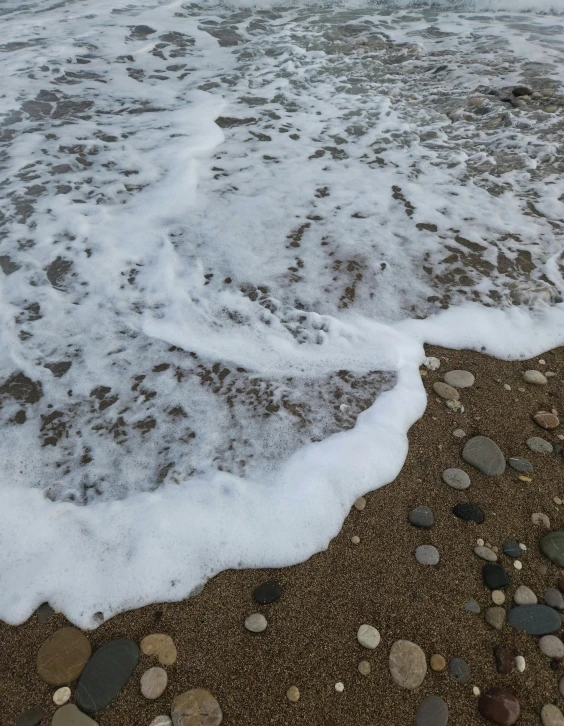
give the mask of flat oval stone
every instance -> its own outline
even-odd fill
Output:
[[[564,643],[556,635],[545,635],[539,639],[539,648],[543,654],[550,658],[560,660],[564,657]]]
[[[57,686],[67,685],[77,679],[80,675],[91,656],[91,646],[87,637],[79,629],[72,627],[66,627],[58,630],[45,641],[40,648],[37,655],[37,670],[41,679],[50,685]]]
[[[526,459],[521,457],[511,457],[508,461],[509,466],[515,470],[519,472],[532,473],[534,468],[533,469],[533,464]]]
[[[467,662],[461,658],[452,658],[449,663],[449,671],[452,677],[453,677],[463,685],[467,683],[470,679],[470,669]]]
[[[92,713],[102,710],[118,695],[131,676],[139,660],[139,648],[136,642],[129,639],[119,639],[105,643],[96,651],[84,669],[78,683],[76,694],[76,702],[79,708],[87,713]]]
[[[447,372],[444,376],[444,380],[447,384],[456,388],[467,388],[473,386],[475,382],[475,377],[471,372],[463,370],[454,370]]]
[[[553,609],[545,605],[535,604],[518,606],[510,610],[508,616],[508,621],[511,626],[519,630],[535,636],[540,636],[555,633],[561,628],[562,624],[559,614]]]
[[[518,558],[522,555],[522,551],[517,540],[506,540],[502,545],[502,549],[504,554],[514,559]]]
[[[482,570],[483,579],[487,587],[491,590],[495,590],[502,589],[508,586],[510,582],[508,574],[505,569],[501,564],[485,564]]]
[[[67,704],[56,711],[51,722],[51,726],[98,726],[97,722],[92,719],[81,711],[73,704]]]
[[[35,707],[25,711],[16,719],[15,726],[37,726],[47,715],[43,709],[39,707]]]
[[[505,457],[495,442],[489,438],[484,436],[478,436],[469,440],[464,447],[462,454],[462,458],[469,464],[473,466],[485,475],[492,476],[500,475],[504,473],[506,466]]]
[[[457,517],[465,521],[472,521],[478,524],[482,524],[485,518],[482,510],[476,505],[469,503],[459,503],[453,507],[453,514]]]
[[[459,400],[460,395],[457,389],[452,386],[442,382],[438,381],[433,384],[433,389],[436,394],[442,398],[448,400]]]
[[[443,472],[442,477],[444,482],[454,489],[459,490],[464,490],[470,487],[471,482],[470,478],[466,472],[458,468],[449,468]]]
[[[542,537],[540,541],[540,548],[543,554],[551,560],[552,562],[560,567],[564,567],[564,532],[560,531],[554,531]]]
[[[517,605],[528,605],[537,604],[538,600],[536,595],[528,586],[524,585],[520,585],[517,589],[514,595],[514,600]]]
[[[545,604],[553,608],[561,610],[564,608],[564,599],[560,591],[553,587],[549,587],[546,591],[544,595]]]
[[[381,638],[379,631],[371,625],[363,624],[358,630],[357,635],[357,639],[360,645],[368,649],[375,649],[379,645]]]
[[[478,701],[478,710],[481,715],[489,721],[499,726],[513,726],[517,721],[521,712],[519,703],[515,696],[505,689],[495,687],[490,689],[481,695]]]
[[[551,412],[543,411],[539,411],[533,415],[533,419],[537,425],[546,430],[552,430],[558,427],[560,423],[558,417]]]
[[[497,562],[497,554],[487,547],[483,546],[476,546],[474,549],[474,553],[480,558],[488,562]]]
[[[417,644],[404,640],[398,640],[392,646],[389,657],[389,665],[391,674],[394,681],[397,685],[407,689],[415,689],[422,683],[425,677],[427,669],[427,665],[425,655],[423,651]]]
[[[492,627],[498,630],[501,630],[505,621],[506,616],[506,612],[504,608],[500,606],[491,606],[486,610],[485,615],[485,621]]]
[[[433,566],[438,564],[440,560],[440,556],[438,550],[434,546],[430,545],[421,545],[416,548],[415,556],[418,562],[423,565],[428,565]]]
[[[430,508],[424,505],[421,505],[410,511],[408,518],[409,522],[414,526],[421,528],[428,529],[432,527],[434,523],[434,516]]]
[[[278,600],[281,596],[283,592],[283,588],[281,584],[274,580],[270,580],[263,583],[256,588],[253,593],[253,596],[256,602],[262,604],[270,604]]]
[[[171,665],[175,663],[177,658],[177,649],[172,639],[169,635],[160,633],[153,633],[143,638],[140,643],[141,651],[146,655],[156,655],[158,660],[161,665]]]
[[[161,696],[166,688],[168,680],[167,672],[162,667],[153,667],[144,672],[140,681],[140,689],[143,696],[148,699],[155,699]]]
[[[446,702],[438,696],[433,695],[426,698],[419,706],[416,716],[416,726],[446,726],[449,714]]]
[[[507,646],[500,644],[494,647],[494,656],[495,658],[497,671],[502,674],[506,675],[512,672],[516,665],[515,657],[516,659],[515,651]]]
[[[554,449],[551,443],[539,437],[531,437],[525,442],[530,450],[536,453],[552,453]]]
[[[564,726],[564,717],[562,713],[559,708],[551,704],[547,704],[543,706],[541,713],[541,719],[543,726]]]
[[[267,621],[264,615],[259,613],[255,613],[248,616],[245,620],[245,628],[249,631],[255,633],[260,633],[264,631],[267,627]]]
[[[223,715],[219,704],[213,695],[208,691],[204,689],[194,689],[183,693],[175,698],[171,707],[171,713],[174,726],[219,726],[222,721]],[[298,700],[299,696],[298,691],[298,698],[289,700]]]
[[[525,382],[530,384],[537,385],[546,385],[548,381],[546,377],[539,371],[533,370],[528,370],[523,373],[523,378]]]

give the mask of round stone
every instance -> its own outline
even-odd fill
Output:
[[[560,591],[553,587],[549,587],[546,591],[544,595],[544,599],[546,604],[551,607],[561,610],[564,608],[564,599]]]
[[[298,701],[300,697],[300,693],[298,688],[295,686],[291,686],[287,691],[287,699],[294,703]]]
[[[337,682],[335,685],[335,691],[339,693],[342,693],[344,690],[344,684],[341,682]]]
[[[528,370],[523,373],[523,378],[525,382],[530,384],[537,385],[547,385],[547,378],[540,371],[532,370]]]
[[[440,560],[440,556],[438,550],[434,546],[430,545],[421,545],[416,548],[415,555],[416,559],[420,564],[433,566],[438,564]]]
[[[501,630],[505,621],[506,615],[506,610],[502,607],[496,606],[488,607],[485,613],[485,621],[492,627],[497,630]]]
[[[416,726],[446,726],[449,714],[448,707],[445,701],[437,695],[431,695],[425,699],[419,706],[416,716]]]
[[[279,582],[272,580],[263,583],[256,588],[253,593],[253,596],[256,602],[260,604],[270,604],[278,600],[281,596],[283,592],[283,587]]]
[[[210,692],[204,689],[194,689],[183,693],[175,698],[171,707],[171,714],[174,726],[219,726],[222,721],[223,715],[218,702]]]
[[[66,686],[58,689],[53,695],[53,701],[57,706],[61,706],[65,704],[70,700],[71,694],[71,689]]]
[[[143,638],[140,644],[142,653],[150,656],[155,655],[161,665],[171,665],[175,663],[177,658],[177,651],[172,638],[168,635],[154,633]]]
[[[358,545],[360,542],[360,538],[356,535],[351,538],[351,543],[355,545]]]
[[[261,633],[266,629],[267,625],[267,621],[264,615],[259,613],[255,613],[248,616],[245,620],[245,628],[249,631],[255,633]]]
[[[561,660],[564,656],[564,644],[556,635],[545,635],[539,639],[539,648],[543,654],[550,658]]]
[[[458,468],[449,468],[443,472],[442,477],[444,482],[454,489],[459,490],[464,490],[470,487],[471,482],[470,478],[466,472]]]
[[[550,521],[547,515],[543,513],[533,513],[531,516],[531,520],[534,526],[541,526],[547,529],[550,529]]]
[[[365,497],[361,496],[356,499],[354,503],[354,507],[359,511],[363,511],[365,508],[367,503]]]
[[[539,437],[531,437],[525,442],[530,450],[536,453],[553,453],[553,445],[549,442]]]
[[[465,521],[472,521],[478,524],[482,524],[485,518],[482,510],[476,505],[469,503],[459,503],[453,507],[453,514],[457,517]]]
[[[460,429],[457,429],[453,431],[453,436],[456,438],[465,438],[466,434],[464,430]]]
[[[521,713],[519,702],[513,694],[502,688],[495,687],[490,689],[480,696],[478,703],[478,711],[485,719],[498,726],[513,726],[517,721]]]
[[[430,508],[424,505],[421,505],[410,511],[408,518],[409,522],[414,526],[420,528],[428,529],[432,527],[434,523],[434,516]]]
[[[560,567],[564,567],[564,532],[560,531],[554,531],[547,534],[540,540],[540,548],[543,554],[551,560],[555,564]]]
[[[508,460],[509,466],[516,471],[523,473],[533,473],[533,464],[526,459],[521,457],[513,457]]]
[[[452,386],[447,384],[443,382],[438,381],[433,384],[433,389],[436,394],[440,397],[446,400],[459,400],[460,395],[457,389]]]
[[[155,699],[161,696],[166,688],[168,679],[166,671],[160,667],[153,667],[149,669],[142,675],[140,683],[141,692],[144,697],[148,699]]]
[[[535,594],[530,588],[525,585],[520,585],[517,589],[514,595],[514,600],[517,605],[530,605],[537,604],[538,600]]]
[[[510,582],[508,574],[505,569],[501,564],[485,564],[482,569],[483,581],[490,590],[497,590],[502,589],[508,586]]]
[[[62,686],[77,680],[91,656],[91,646],[86,636],[78,628],[66,627],[58,630],[43,643],[38,652],[37,659],[37,670],[41,679],[50,685],[57,686]]]
[[[537,425],[546,430],[552,430],[558,427],[560,423],[558,417],[554,414],[550,412],[544,411],[539,411],[533,415],[533,419]]]
[[[474,553],[483,560],[490,562],[496,562],[498,558],[496,554],[489,548],[484,546],[478,546],[474,548]]]
[[[453,677],[463,685],[469,682],[470,676],[470,669],[467,662],[461,658],[452,658],[449,663],[449,671],[452,677]]]
[[[445,383],[456,388],[467,388],[473,386],[475,382],[475,377],[471,372],[463,370],[454,370],[446,373],[444,377]]]
[[[408,689],[415,689],[422,683],[425,677],[427,669],[427,665],[425,655],[423,651],[417,644],[404,640],[398,640],[392,646],[389,657],[389,665],[391,674],[395,683],[401,687]]]
[[[510,673],[514,670],[516,664],[515,661],[515,654],[512,649],[502,644],[497,644],[494,649],[494,655],[496,662],[496,667],[499,673],[506,675]]]
[[[522,564],[520,560],[514,560],[513,565],[516,570],[521,570],[522,568]]]
[[[502,546],[503,553],[509,557],[516,558],[520,557],[522,552],[518,542],[514,540],[508,540],[503,543]]]
[[[440,672],[444,670],[446,666],[446,660],[442,655],[438,654],[431,655],[430,664],[432,671]]]
[[[149,726],[172,726],[172,720],[169,716],[165,715],[160,715],[156,717],[151,722]]]
[[[371,670],[371,666],[369,662],[365,660],[364,660],[360,662],[359,661],[358,668],[359,671],[362,675],[367,676],[370,674]]]
[[[505,597],[504,593],[500,590],[495,590],[491,592],[492,600],[493,601],[495,605],[503,605],[505,601]]]
[[[515,657],[515,664],[518,671],[518,672],[522,673],[525,671],[526,667],[526,662],[523,656],[519,655]]]
[[[469,464],[477,469],[482,473],[488,476],[496,476],[504,473],[506,466],[505,457],[495,442],[489,438],[484,436],[477,436],[469,440],[464,447],[462,454],[462,458]]]
[[[556,632],[561,628],[562,624],[559,614],[553,609],[545,605],[535,604],[529,605],[520,605],[510,610],[508,616],[508,621],[511,626],[519,630],[535,636],[541,636],[551,634]]]
[[[379,645],[381,638],[379,631],[371,625],[364,624],[359,627],[357,634],[357,639],[360,645],[368,649],[375,649]]]
[[[479,614],[481,610],[480,606],[476,600],[472,599],[465,603],[465,609],[469,612],[471,612],[475,614]]]
[[[430,356],[432,357],[426,357],[423,363],[424,366],[429,370],[434,371],[439,369],[440,365],[440,361],[438,358],[434,357]]]
[[[543,706],[541,713],[541,719],[543,726],[564,726],[564,716],[559,708],[551,704],[547,704]]]
[[[66,704],[55,712],[51,722],[51,726],[98,726],[98,723],[78,709],[76,705],[72,704]]]

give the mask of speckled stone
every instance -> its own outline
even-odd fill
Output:
[[[389,666],[392,677],[395,683],[400,686],[407,689],[415,689],[422,683],[425,677],[427,669],[427,665],[425,655],[421,648],[416,644],[405,640],[398,640],[392,646],[389,657]]]
[[[493,606],[488,608],[485,613],[485,621],[492,627],[497,630],[501,630],[505,621],[506,616],[506,612],[504,608],[499,606]]]
[[[166,688],[168,680],[167,672],[162,667],[153,667],[144,672],[140,681],[140,687],[142,695],[146,698],[152,700],[160,697]]]
[[[449,468],[442,473],[442,480],[452,488],[458,490],[464,490],[470,487],[471,482],[470,478],[466,472],[458,468]]]
[[[379,631],[371,625],[364,624],[359,627],[357,634],[357,640],[362,647],[369,649],[375,649],[379,645],[381,638]]]
[[[530,450],[536,453],[553,453],[553,445],[549,442],[539,437],[532,437],[527,440],[526,444]]]
[[[176,697],[173,702],[171,708],[171,713],[174,726],[219,726],[224,718],[219,704],[213,695],[208,691],[204,689],[194,689],[183,693]],[[296,702],[299,697],[299,692],[296,687],[297,695]],[[290,698],[290,688],[287,696]]]
[[[425,565],[433,566],[438,564],[440,560],[440,556],[438,550],[434,546],[430,545],[421,545],[416,548],[415,555],[416,559],[420,564]]]
[[[550,634],[559,630],[562,625],[559,614],[553,609],[545,605],[535,604],[518,606],[510,610],[508,616],[508,621],[510,625],[518,630],[525,632],[531,635],[540,636]]]
[[[468,664],[465,660],[461,658],[456,657],[450,659],[449,666],[449,671],[452,677],[453,677],[463,685],[469,682],[470,676],[470,669]]]
[[[445,669],[446,665],[446,660],[442,655],[438,654],[433,654],[430,659],[430,665],[432,670],[436,672],[441,672]]]
[[[435,695],[431,695],[424,700],[419,707],[416,716],[416,726],[446,726],[449,714],[446,702],[440,697]]]
[[[515,559],[521,557],[522,551],[517,540],[508,540],[502,543],[502,547],[503,553],[508,556]]]
[[[509,466],[515,470],[521,473],[532,473],[534,469],[533,464],[526,459],[521,457],[511,457],[508,461]]]
[[[543,554],[551,560],[552,562],[560,567],[564,567],[564,532],[560,531],[554,531],[547,534],[540,540],[540,548]]]
[[[419,528],[428,529],[432,527],[434,523],[434,515],[430,508],[424,505],[421,505],[410,511],[408,518],[409,522],[414,526]]]
[[[433,389],[436,394],[440,397],[446,400],[459,400],[460,395],[458,390],[452,386],[440,381],[433,383]]]
[[[478,546],[474,548],[474,553],[480,558],[488,562],[497,562],[497,555],[490,548],[483,546]]]
[[[561,660],[564,656],[564,643],[556,635],[545,635],[539,639],[539,648],[543,654],[550,658]]]
[[[524,585],[520,585],[517,589],[514,595],[514,600],[517,605],[530,605],[537,604],[538,600],[536,595],[528,586]]]
[[[447,384],[456,388],[467,388],[473,386],[475,382],[475,377],[471,372],[463,370],[454,370],[447,372],[444,376],[444,380]]]
[[[495,687],[490,689],[481,695],[478,701],[478,711],[484,718],[497,726],[513,726],[517,721],[520,715],[520,706],[518,701],[514,695],[505,689]]]
[[[506,466],[505,458],[501,450],[495,442],[489,438],[484,436],[477,436],[469,440],[464,447],[462,454],[462,458],[469,464],[474,467],[487,476],[496,476],[504,473]]]

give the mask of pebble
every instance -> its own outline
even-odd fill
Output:
[[[484,540],[482,538],[478,538],[477,541],[477,545],[480,546],[484,546],[485,544]]]
[[[223,715],[219,704],[212,694],[206,690],[200,688],[187,691],[176,697],[172,703],[171,712],[173,723],[177,726],[219,726],[222,721]]]
[[[245,620],[245,628],[249,631],[255,633],[260,633],[264,631],[267,627],[267,621],[264,615],[260,613],[255,613],[248,616]]]
[[[473,694],[475,697],[479,697],[481,694],[481,693],[480,689],[476,686],[474,686],[472,690]]]
[[[520,585],[517,589],[514,595],[514,600],[517,605],[528,605],[537,604],[538,600],[536,595],[530,588],[525,585]]]
[[[547,378],[540,371],[532,370],[528,370],[523,373],[523,378],[526,383],[537,385],[543,385],[547,384]]]
[[[379,645],[381,638],[379,631],[371,625],[364,624],[359,627],[357,634],[357,639],[360,645],[369,649],[375,649]]]
[[[560,591],[563,592],[564,592],[564,577],[560,577],[558,580],[557,585]]]
[[[539,648],[543,654],[550,658],[561,660],[564,656],[564,644],[556,635],[545,635],[539,639]]]
[[[554,503],[558,506],[562,505],[563,501],[560,497],[556,496],[553,499]]]
[[[485,613],[485,621],[492,627],[497,630],[501,630],[505,621],[506,616],[506,612],[504,608],[496,606],[488,607]]]
[[[339,693],[342,693],[344,690],[344,684],[341,682],[337,682],[335,685],[335,691]]]
[[[518,472],[522,472],[533,473],[533,464],[526,459],[521,457],[511,457],[508,461],[509,466]]]
[[[457,429],[453,431],[453,436],[456,438],[465,438],[466,434],[464,430],[460,429]]]
[[[560,531],[554,531],[542,537],[540,544],[540,548],[543,554],[555,564],[560,567],[564,567],[564,532]]]
[[[482,569],[482,574],[484,582],[490,590],[502,589],[508,586],[510,582],[508,574],[504,567],[500,564],[485,564]]]
[[[446,726],[449,715],[448,707],[445,701],[437,695],[431,695],[425,699],[420,705],[417,711],[416,718],[416,726]]]
[[[408,689],[415,689],[422,683],[425,677],[427,669],[427,665],[425,655],[423,651],[417,644],[404,640],[398,640],[392,646],[389,657],[389,666],[392,677],[395,683],[401,687]]]
[[[547,575],[548,569],[547,565],[543,563],[543,564],[538,565],[537,570],[541,576]]]
[[[496,562],[498,558],[496,554],[488,547],[482,546],[478,546],[474,548],[474,553],[480,558],[488,562]]]
[[[469,440],[464,447],[462,454],[462,458],[469,464],[473,466],[485,475],[492,476],[502,475],[506,467],[505,457],[495,442],[489,438],[484,436],[477,436]]]
[[[505,601],[505,594],[500,590],[495,590],[491,592],[492,600],[496,605],[503,605]]]
[[[421,528],[428,529],[432,527],[434,523],[434,515],[430,508],[424,505],[421,505],[410,511],[408,518],[409,522],[414,526]]]
[[[131,676],[139,660],[139,648],[136,642],[129,639],[117,639],[106,643],[96,651],[83,670],[79,680],[76,692],[76,702],[78,707],[87,713],[92,713],[102,710],[118,695]]]
[[[37,615],[38,623],[42,624],[46,623],[53,615],[55,611],[47,602],[43,602],[36,611]]]
[[[530,450],[536,453],[553,453],[553,445],[549,442],[539,437],[531,437],[525,442]]]
[[[364,660],[360,662],[359,661],[358,668],[359,672],[363,675],[366,676],[370,674],[371,670],[371,666],[369,662],[365,660]]]
[[[464,413],[464,407],[460,401],[458,400],[446,400],[445,403],[446,407],[453,412],[457,412]]]
[[[512,390],[510,385],[506,383],[503,386],[506,391],[510,391]]]
[[[456,388],[467,388],[473,386],[475,382],[475,377],[471,372],[463,370],[455,370],[447,372],[444,376],[445,383]]]
[[[547,704],[543,706],[541,713],[541,719],[543,726],[564,726],[564,716],[559,708],[551,704]]]
[[[452,386],[440,381],[438,381],[433,384],[433,389],[436,394],[440,397],[446,400],[459,400],[460,395],[458,390]]]
[[[546,591],[544,595],[544,599],[547,606],[561,610],[564,608],[564,599],[561,592],[557,589],[553,587],[549,587]]]
[[[363,511],[365,508],[367,503],[365,497],[361,496],[356,499],[354,503],[354,507],[359,511]]]
[[[546,529],[550,529],[550,521],[547,515],[543,513],[533,513],[531,516],[531,520],[534,526],[542,526],[546,528]]]
[[[449,671],[451,676],[464,685],[469,681],[470,677],[470,669],[467,663],[464,659],[460,658],[452,658],[449,663]]]
[[[540,411],[533,415],[533,419],[537,425],[544,429],[548,430],[552,430],[558,427],[560,423],[558,416],[550,412]]]
[[[509,611],[508,618],[509,624],[516,629],[535,636],[541,636],[551,634],[557,631],[561,628],[562,624],[559,614],[553,609],[545,605],[535,604],[521,605],[513,608]]]
[[[440,361],[438,358],[434,357],[428,357],[424,360],[423,365],[429,370],[434,371],[439,369],[440,365]]]
[[[79,710],[75,704],[68,704],[60,708],[56,711],[51,722],[51,726],[98,726],[97,722]]]
[[[16,720],[15,726],[37,726],[47,715],[42,708],[36,707],[24,711]]]
[[[516,669],[517,667],[518,672],[522,673],[525,671],[526,667],[526,662],[523,656],[519,655],[515,658]]]
[[[172,721],[170,717],[166,715],[159,715],[151,722],[149,726],[172,726]]]
[[[449,468],[443,472],[442,477],[444,482],[454,489],[459,490],[464,490],[470,487],[471,482],[470,478],[466,472],[458,468]]]
[[[57,706],[61,706],[65,704],[70,700],[71,694],[71,688],[65,686],[58,689],[53,695],[53,701]]]
[[[351,543],[355,545],[359,544],[360,542],[360,538],[356,535],[351,538]]]
[[[519,571],[520,570],[522,569],[522,562],[519,560],[514,560],[513,565],[515,569]]]
[[[432,670],[436,672],[440,672],[444,670],[446,666],[446,660],[442,655],[438,654],[433,654],[430,659],[430,665]]]
[[[168,679],[166,671],[160,667],[153,667],[149,669],[142,675],[140,683],[141,692],[144,697],[148,699],[155,699],[161,696],[166,688]]]
[[[295,703],[299,700],[300,696],[300,694],[299,690],[296,686],[292,686],[288,688],[287,693],[287,697],[290,701]]]
[[[164,634],[154,633],[143,638],[140,643],[141,651],[146,655],[156,655],[158,660],[161,665],[171,665],[175,663],[177,658],[177,651],[171,636]]]
[[[253,596],[256,602],[260,604],[270,604],[278,600],[281,596],[283,592],[283,586],[278,582],[273,580],[269,580],[258,586],[253,592]]]
[[[430,545],[421,545],[416,548],[415,555],[416,559],[420,564],[433,566],[438,564],[440,560],[440,556],[438,550],[434,546]]]
[[[505,689],[497,687],[493,687],[480,696],[478,703],[478,711],[485,719],[498,726],[513,726],[517,721],[521,713],[519,703],[515,696]]]
[[[472,521],[478,524],[482,524],[484,520],[484,513],[478,506],[470,503],[459,503],[453,507],[453,514],[457,517],[465,521]]]
[[[37,655],[37,670],[41,679],[50,685],[57,686],[67,685],[79,677],[91,655],[91,646],[86,636],[79,629],[72,627],[66,627],[58,630],[41,645]]]
[[[465,609],[470,612],[477,614],[479,614],[481,611],[480,605],[478,603],[475,599],[472,599],[465,603]]]
[[[516,659],[514,651],[506,645],[499,644],[494,647],[494,655],[496,662],[496,667],[498,672],[505,675],[510,674],[514,669],[516,665]]]

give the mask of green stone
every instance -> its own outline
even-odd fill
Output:
[[[560,567],[564,567],[564,531],[556,531],[548,534],[543,537],[540,542],[540,548],[544,555],[548,557],[551,561]]]

